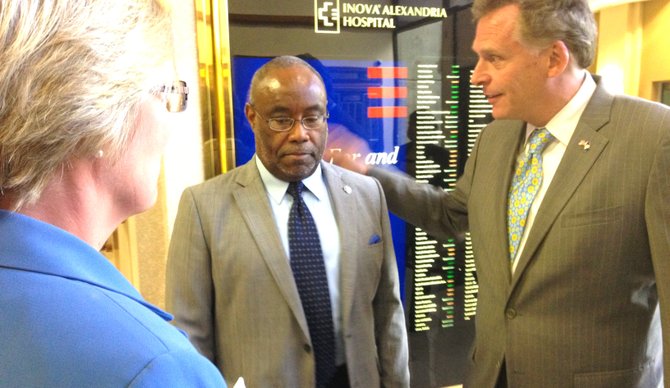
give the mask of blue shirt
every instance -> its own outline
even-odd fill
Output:
[[[0,210],[0,387],[163,387],[168,386],[191,387],[226,387],[225,383],[217,369],[194,349],[184,334],[167,322],[173,319],[170,315],[146,302],[137,291],[107,259],[92,247],[68,232],[20,214]]]

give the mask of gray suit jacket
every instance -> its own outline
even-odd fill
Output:
[[[375,170],[371,173],[380,180],[387,196],[390,210],[439,237],[458,235],[469,229],[472,238],[479,286],[476,333],[469,387],[493,387],[504,360],[510,387],[654,387],[662,381],[663,364],[661,324],[666,334],[665,349],[670,349],[670,204],[670,108],[625,96],[613,96],[598,86],[579,123],[538,212],[516,271],[511,276],[506,227],[506,202],[516,155],[523,138],[525,122],[496,120],[483,130],[452,195]],[[664,356],[666,376],[670,376],[670,354]],[[590,149],[579,145],[581,140],[589,141]]]
[[[228,173],[186,190],[182,196],[170,246],[167,275],[167,309],[175,314],[175,324],[188,332],[191,340],[203,354],[217,364],[229,384],[244,376],[247,387],[314,387],[314,362],[307,325],[289,263],[280,239],[266,192],[254,160]],[[390,230],[387,208],[381,187],[377,181],[325,163],[321,163],[341,236],[340,296],[347,367],[353,387],[409,387],[408,352],[402,305],[400,300],[397,268]]]

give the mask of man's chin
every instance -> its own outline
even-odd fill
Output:
[[[508,117],[508,112],[507,112],[500,108],[496,109],[496,107],[494,106],[491,112],[493,119],[507,119]]]
[[[316,169],[319,163],[312,158],[310,162],[300,163],[294,163],[278,165],[276,177],[280,179],[288,182],[301,180],[306,178],[312,175]]]

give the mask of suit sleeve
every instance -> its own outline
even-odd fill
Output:
[[[670,143],[670,114],[667,114],[663,123],[665,129],[660,142],[660,146],[650,173],[645,204],[645,218],[649,236],[651,253],[659,298],[662,326],[664,372],[664,377],[666,385],[670,384],[670,271]]]
[[[412,225],[422,228],[431,235],[444,240],[450,238],[462,239],[469,226],[468,219],[467,202],[474,173],[479,143],[479,138],[473,150],[467,161],[463,175],[459,178],[453,191],[447,192],[436,186],[423,183],[418,183],[411,177],[399,172],[393,172],[377,167],[371,168],[368,173],[379,181],[383,188],[390,211]]]
[[[375,317],[375,333],[378,356],[381,368],[380,375],[383,387],[409,387],[408,345],[403,306],[400,298],[398,269],[394,250],[387,206],[383,191],[379,183],[375,181],[379,192],[380,214],[383,235],[382,240],[384,247],[384,254],[379,285],[373,303]]]
[[[203,231],[202,221],[195,198],[191,189],[186,189],[181,198],[169,248],[166,275],[166,303],[168,311],[175,315],[174,325],[187,332],[190,340],[202,354],[212,361],[216,363],[214,332],[215,320],[214,321],[213,289],[211,269],[210,250]]]

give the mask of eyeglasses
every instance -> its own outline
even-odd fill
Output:
[[[162,85],[155,87],[151,90],[151,93],[157,96],[161,97],[162,101],[166,103],[166,108],[168,112],[183,112],[187,106],[188,93],[189,91],[186,82],[181,80],[178,80],[169,85]]]
[[[296,119],[289,117],[277,117],[266,119],[252,106],[252,108],[260,118],[266,122],[271,130],[278,132],[286,132],[293,128],[296,121]],[[329,113],[327,112],[324,114],[312,115],[301,117],[300,122],[305,129],[312,130],[320,129],[329,117]]]

